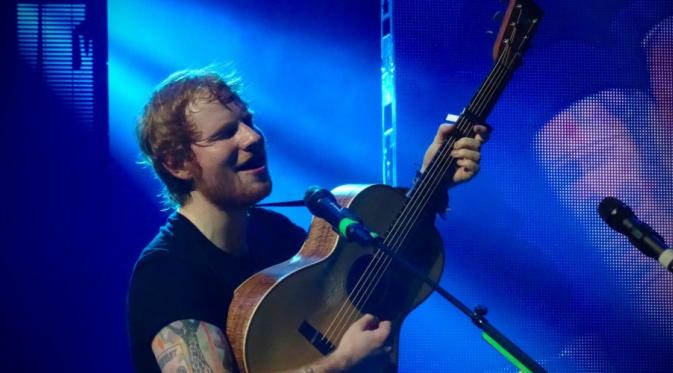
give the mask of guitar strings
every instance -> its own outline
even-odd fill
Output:
[[[404,215],[406,219],[399,220],[400,227],[393,227],[394,233],[386,241],[390,242],[389,246],[396,252],[400,251],[413,228],[418,221],[424,210],[427,205],[433,197],[439,185],[443,183],[445,178],[441,177],[434,178],[436,179],[429,178],[427,183],[421,188],[419,188],[415,194],[420,195],[418,199],[409,204],[409,207]],[[371,284],[365,293],[365,300],[357,302],[357,304],[366,304],[372,293],[371,292],[379,283],[393,259],[383,253],[379,253],[383,258],[381,265],[382,269],[377,269],[374,273],[374,277],[378,277],[373,284]],[[438,159],[440,170],[438,174],[445,174],[448,169],[454,166],[454,160],[448,151],[452,149],[456,140],[447,142],[446,151]],[[464,131],[474,125],[467,120],[463,120],[457,123],[457,129]],[[432,169],[427,170],[432,173]],[[408,211],[413,211],[409,215]],[[432,190],[432,193],[427,192]]]
[[[435,190],[444,179],[443,174],[456,163],[449,153],[456,141],[453,137],[440,148],[440,157],[428,167],[428,174],[433,174],[433,168],[443,169],[434,180],[428,178],[426,183],[420,183],[419,188],[414,190],[407,208],[402,209],[401,216],[408,210],[412,210],[411,217],[394,222],[390,230],[393,234],[383,241],[397,241],[388,245],[392,249],[397,252],[412,230],[424,208],[435,193],[427,193],[428,188],[431,191]],[[341,308],[325,333],[323,338],[332,339],[331,328],[336,325],[336,332],[344,332],[344,320],[346,327],[350,325],[359,308],[369,300],[374,290],[385,274],[392,260],[378,249],[365,270],[365,276],[360,277],[354,288],[353,301],[356,309],[344,314],[343,312],[348,302],[343,303]],[[494,93],[493,85],[498,86],[507,75],[509,70],[505,70],[494,74],[495,78],[488,81],[479,97],[474,100],[477,107],[485,105],[484,100]],[[465,119],[456,123],[457,129],[462,132],[475,126],[469,120]],[[499,63],[509,54],[511,47],[507,44],[498,61]],[[419,203],[414,204],[413,195],[421,195]],[[477,109],[476,116],[481,116],[485,107]],[[362,281],[370,283],[363,289],[360,285]],[[404,229],[396,229],[395,225],[402,225]],[[375,277],[372,286],[371,277]],[[400,233],[404,236],[399,240]],[[360,297],[364,295],[364,302]],[[382,268],[377,268],[380,264]],[[375,267],[372,271],[371,266]]]
[[[351,294],[352,302],[354,305],[355,310],[345,310],[349,303],[347,299],[344,301],[336,315],[335,319],[329,325],[324,335],[324,338],[330,340],[338,335],[342,335],[345,330],[354,320],[354,315],[357,316],[358,311],[369,299],[373,290],[378,284],[379,281],[373,280],[377,283],[372,286],[366,282],[371,282],[370,277],[378,275],[380,271],[379,264],[385,266],[387,257],[381,250],[376,250],[372,258],[356,283]],[[395,230],[395,224],[398,222],[394,222],[390,229],[391,232]],[[332,335],[331,330],[335,326],[334,336]],[[399,215],[404,215],[405,211],[403,209]],[[362,281],[366,284],[361,286]],[[363,302],[361,298],[365,298]],[[382,271],[385,272],[385,267]],[[453,139],[448,141],[454,141]]]
[[[373,258],[365,271],[365,276],[361,276],[355,287],[354,302],[356,309],[343,314],[343,311],[348,302],[344,302],[336,317],[330,325],[324,335],[328,339],[332,339],[331,330],[334,325],[338,325],[336,332],[343,332],[344,328],[344,321],[347,328],[353,321],[353,316],[357,316],[357,309],[361,307],[370,297],[373,289],[377,286],[380,281],[382,276],[381,272],[385,273],[392,259],[383,254],[380,250],[377,250]],[[404,219],[394,222],[390,230],[394,234],[386,238],[386,242],[395,239],[396,234],[399,235],[400,230],[396,229],[395,225],[406,225],[408,230],[415,222],[422,209],[414,208],[414,200],[412,195],[409,206],[403,210],[415,209],[412,217],[405,222]],[[428,202],[431,196],[430,194],[423,195],[423,189],[434,189],[444,179],[440,177],[435,180],[428,178],[426,183],[420,185],[413,194],[421,194],[421,200],[417,205],[423,205]],[[475,99],[477,106],[481,106],[486,95],[492,94],[492,87],[487,86],[500,83],[508,71],[493,74],[497,78],[490,80],[490,84],[486,84],[481,98]],[[444,153],[440,151],[440,157],[438,157],[438,161],[433,163],[428,169],[428,174],[432,174],[433,172],[433,165],[443,164],[448,166],[452,166],[452,162],[445,163],[443,159],[451,154],[447,151],[451,149],[456,139],[452,138],[443,146]],[[471,125],[468,120],[463,120],[456,124],[459,130],[463,131]],[[359,286],[362,281],[369,282],[372,276],[377,277],[373,286],[367,286],[363,289]],[[375,268],[381,264],[383,271],[377,268],[372,271],[368,270],[373,264]],[[365,302],[360,301],[362,290],[364,290]],[[407,231],[402,240],[396,240],[401,244],[409,233]],[[400,249],[395,245],[388,245],[396,251]],[[507,50],[502,53],[500,60],[504,58]],[[405,215],[406,211],[402,211],[401,215]],[[345,320],[342,318],[346,316]]]
[[[357,316],[357,309],[364,305],[371,296],[373,289],[377,286],[392,260],[378,249],[374,257],[370,262],[365,272],[365,276],[362,276],[356,285],[357,290],[354,299],[356,309],[349,312],[352,315],[343,315],[342,312],[346,305],[345,301],[337,317],[330,326],[325,334],[326,338],[330,334],[332,326],[338,320],[337,325],[342,327],[337,327],[337,331],[342,331],[354,321],[352,316]],[[395,240],[395,235],[399,236],[399,232],[406,232],[401,240],[396,239],[399,244],[403,243],[415,223],[422,210],[414,206],[413,195],[410,199],[409,207],[403,210],[413,210],[412,216],[405,222],[403,218],[398,225],[406,225],[406,229],[395,229],[396,220],[390,230],[394,234],[386,238],[386,241]],[[421,201],[415,205],[424,206],[432,196],[430,193],[423,194],[423,189],[434,189],[443,181],[444,177],[440,177],[434,180],[428,178],[429,181],[424,185],[420,185],[414,194],[421,194]],[[477,106],[482,106],[486,95],[491,95],[493,91],[491,86],[494,84],[499,85],[507,73],[507,70],[493,74],[496,78],[484,85],[486,89],[482,90],[482,97],[475,99]],[[451,158],[449,150],[451,149],[455,141],[452,137],[443,147],[437,162],[433,165],[445,165],[443,172],[440,172],[440,176],[453,165],[452,158],[447,164],[444,158]],[[373,286],[369,285],[364,289],[365,299],[363,303],[359,297],[362,293],[359,283],[363,281],[372,283],[369,280],[372,276],[377,277]],[[465,119],[456,124],[458,129],[463,131],[473,125]],[[372,262],[375,267],[382,266],[384,270],[378,268],[372,271],[367,271],[372,265]],[[390,247],[396,251],[400,251],[396,244],[391,244]],[[433,174],[432,168],[438,168],[431,165],[428,170],[428,174]],[[506,54],[505,50],[501,56],[501,60]],[[401,215],[405,215],[406,211],[402,211]],[[343,321],[343,316],[347,317]],[[484,109],[479,109],[480,112]]]
[[[422,195],[421,203],[416,204],[419,206],[409,220],[411,223],[411,229],[408,223],[405,229],[396,230],[399,232],[406,232],[401,240],[398,240],[399,246],[395,247],[391,243],[390,247],[396,251],[399,251],[399,249],[407,238],[416,222],[418,217],[431,197],[434,192],[433,193]],[[497,87],[507,78],[515,60],[510,60],[509,64],[500,64],[501,69],[504,68],[504,70],[493,74],[496,78],[493,80],[487,81],[487,84],[484,84],[485,89],[483,91],[488,92],[487,96],[491,96],[495,92],[493,89],[493,84]],[[445,153],[452,148],[453,144],[445,145],[440,150],[440,158],[449,157],[449,162],[445,162],[441,159],[438,164],[444,169],[437,175],[444,175],[448,168],[453,166],[454,159],[451,159],[450,153]],[[474,100],[477,107],[480,107],[475,115],[479,117],[483,116],[484,112],[487,108],[484,101],[487,97],[483,96],[480,98]],[[383,265],[384,266],[383,273],[378,278],[372,288],[372,291],[377,286],[393,258],[388,258],[386,254]],[[469,129],[475,125],[468,120],[463,120],[462,123],[457,123],[457,127],[462,130]],[[514,25],[510,39],[511,40],[515,38],[517,30],[516,25],[520,23],[520,19],[522,15],[522,11],[520,10]],[[435,191],[444,178],[442,177],[432,181],[429,183],[431,191]],[[505,56],[509,56],[511,52],[511,45],[507,44],[498,62],[502,62]],[[530,35],[537,24],[537,19],[533,19],[528,28],[528,34]],[[357,302],[356,304],[357,310],[362,305],[366,304],[371,295],[370,291],[363,303]],[[525,36],[518,47],[518,50],[522,50],[526,41],[527,43]],[[394,231],[395,222],[389,231]],[[424,189],[422,185],[416,190],[420,190]],[[407,209],[405,208],[401,213],[403,214]],[[346,319],[351,319],[352,323],[352,315]],[[461,128],[464,124],[467,128]],[[375,254],[383,254],[379,251]],[[380,259],[379,255],[378,256],[376,259]],[[433,168],[432,165],[428,169]],[[369,290],[370,286],[365,290]],[[350,323],[346,323],[347,327]],[[422,192],[414,193],[417,194]]]
[[[405,228],[396,230],[397,235],[404,234],[401,239],[397,238],[397,244],[391,243],[389,246],[398,252],[417,222],[420,215],[444,178],[443,176],[454,163],[449,151],[454,146],[450,143],[440,150],[440,156],[437,164],[438,164],[444,169],[434,175],[440,176],[437,179],[428,181],[428,187],[421,186],[416,194],[420,193],[422,197],[414,208],[412,201],[410,209],[415,208],[414,212],[405,223],[403,218],[401,220],[406,226]],[[477,116],[481,117],[486,107],[484,100],[494,93],[493,85],[498,86],[506,79],[511,65],[500,71],[496,70],[493,74],[494,79],[490,79],[484,85],[485,89],[481,91],[487,92],[479,98],[474,100],[477,107]],[[464,119],[456,125],[458,129],[464,131],[474,126],[469,120]],[[383,272],[385,273],[392,259],[386,255]],[[511,48],[504,50],[501,60],[510,54]],[[375,288],[381,280],[382,274],[373,286]],[[423,192],[424,189],[429,189],[432,193]],[[450,158],[448,162],[444,161],[446,157]],[[394,241],[392,234],[389,241]],[[367,300],[361,304],[366,304]],[[371,296],[371,292],[367,297]],[[501,64],[501,70],[503,65]]]
[[[433,193],[422,195],[425,200],[417,204],[416,211],[409,220],[412,223],[406,225],[405,229],[400,229],[396,232],[406,232],[401,240],[398,241],[399,246],[395,247],[391,245],[390,247],[396,251],[399,251],[399,249],[406,240],[416,222],[417,224],[418,217],[431,197],[436,189],[444,178],[442,176],[453,164],[454,159],[451,159],[450,154],[445,152],[452,148],[454,144],[449,144],[447,145],[443,145],[443,149],[440,149],[440,158],[445,158],[447,156],[449,156],[449,162],[444,162],[444,160],[440,159],[438,164],[442,165],[444,169],[437,174],[441,176],[440,178],[429,183],[431,185],[430,189]],[[487,84],[484,84],[485,89],[480,91],[488,92],[486,95],[474,100],[477,107],[481,106],[478,110],[477,116],[481,117],[487,108],[486,103],[492,100],[483,101],[494,93],[493,85],[499,86],[509,73],[514,61],[510,61],[509,65],[500,64],[501,69],[504,68],[504,71],[496,71],[493,73],[494,79],[492,80],[488,79]],[[468,120],[463,120],[462,123],[457,123],[457,127],[461,130],[470,129],[475,125]],[[376,281],[373,288],[377,286],[393,258],[385,258],[386,263],[383,264],[384,268],[383,273]],[[505,49],[498,62],[502,62],[503,59],[511,53],[511,45],[507,44]],[[535,22],[533,22],[528,29],[529,35],[535,26]],[[517,29],[514,26],[510,39],[515,37]],[[521,15],[521,12],[520,12],[514,25],[519,24]],[[370,291],[362,305],[365,305],[371,295]],[[523,45],[523,41],[519,48],[520,50]],[[462,128],[464,123],[466,128]],[[391,232],[395,227],[391,227]],[[417,190],[424,189],[422,187]],[[376,253],[379,254],[380,250]]]
[[[382,268],[378,268],[382,266],[385,273],[387,264],[386,261],[391,259],[386,257],[383,253],[377,250],[373,258],[365,271],[365,276],[360,277],[359,281],[354,288],[353,299],[356,309],[367,302],[371,295],[370,289],[375,288],[380,280],[380,273]],[[332,332],[332,328],[336,325],[336,334],[344,329],[344,326],[351,324],[356,313],[352,310],[344,314],[344,309],[348,304],[348,302],[344,302],[336,317],[330,325],[325,334],[325,338],[329,339],[333,339]],[[451,139],[448,144],[448,148],[452,147],[455,140]],[[370,284],[364,288],[360,285],[363,281]],[[372,286],[371,282],[373,277],[379,277]],[[423,188],[418,188],[419,193],[423,194]],[[427,179],[430,183],[428,185],[432,189],[431,179]],[[390,231],[395,232],[395,226],[393,226]],[[431,166],[427,171],[432,172]],[[414,204],[408,205],[413,208]],[[396,237],[392,234],[391,238]],[[424,200],[419,203],[423,204]],[[413,216],[410,220],[414,220]],[[374,267],[372,271],[372,266]]]

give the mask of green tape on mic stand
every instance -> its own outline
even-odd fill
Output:
[[[492,338],[486,332],[482,332],[482,338],[508,360],[519,369],[520,372],[527,373],[531,373],[533,372],[517,359],[508,351]]]
[[[358,224],[359,222],[355,220],[348,218],[343,218],[339,223],[339,233],[344,237],[348,237],[347,233],[348,227],[354,224]]]

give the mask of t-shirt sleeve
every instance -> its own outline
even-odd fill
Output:
[[[151,341],[161,329],[174,321],[186,319],[193,319],[205,321],[223,329],[226,316],[226,307],[222,311],[207,289],[213,285],[207,283],[203,273],[198,273],[190,263],[161,251],[147,255],[141,259],[134,270],[130,285],[128,298],[129,316],[129,330],[131,338],[132,349],[137,350],[151,349]]]

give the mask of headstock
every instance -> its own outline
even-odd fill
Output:
[[[502,63],[509,68],[514,67],[519,61],[523,53],[528,46],[530,39],[535,31],[540,20],[543,14],[542,10],[531,0],[510,0],[497,37],[493,50],[493,58],[496,63]]]

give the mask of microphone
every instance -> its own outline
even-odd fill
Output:
[[[627,236],[633,245],[646,255],[659,261],[662,266],[673,273],[673,250],[667,247],[662,237],[648,225],[638,219],[630,207],[615,197],[605,197],[598,206],[598,212],[602,219],[612,228],[618,232]]]
[[[325,189],[315,186],[310,186],[305,193],[304,200],[305,204],[311,213],[315,216],[323,219],[328,222],[337,233],[349,240],[364,244],[370,244],[376,235],[370,232],[361,224],[361,220],[353,213],[349,209],[341,207],[332,193]]]

